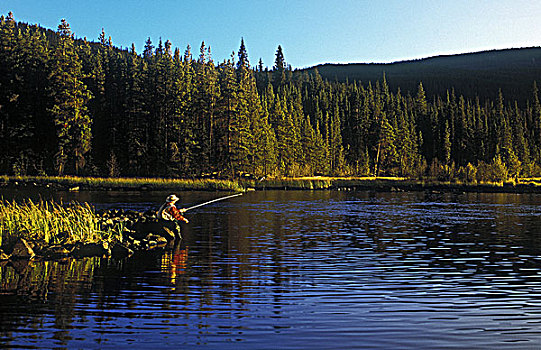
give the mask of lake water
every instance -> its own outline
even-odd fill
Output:
[[[243,196],[205,206],[186,213],[191,223],[184,226],[183,242],[166,250],[145,252],[124,260],[94,258],[56,262],[31,261],[0,266],[0,347],[45,349],[60,348],[79,348],[326,349],[538,349],[541,344],[541,195],[492,194],[387,193],[332,191],[267,191],[247,193]],[[4,198],[35,198],[88,201],[98,208],[120,207],[141,210],[159,206],[168,192],[113,192],[29,192],[0,190]],[[180,193],[183,206],[193,205],[228,194],[210,192]]]

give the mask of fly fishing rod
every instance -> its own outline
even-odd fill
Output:
[[[236,197],[242,195],[242,193],[238,193],[238,194],[231,195],[229,196],[223,197],[216,199],[203,203],[196,205],[190,207],[185,209],[184,212],[190,210],[206,205],[216,202],[231,198]]]

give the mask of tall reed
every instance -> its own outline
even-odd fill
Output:
[[[79,242],[95,242],[101,240],[110,240],[121,237],[122,227],[118,226],[107,232],[103,231],[93,209],[88,203],[82,204],[75,203],[65,206],[56,202],[40,201],[36,203],[30,200],[20,203],[0,200],[0,246],[11,243],[17,238],[34,239],[42,240],[49,244],[57,244]]]

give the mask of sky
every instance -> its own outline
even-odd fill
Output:
[[[133,43],[140,54],[148,37],[156,46],[160,39],[170,41],[183,52],[189,44],[196,57],[202,42],[211,47],[214,62],[222,62],[239,49],[241,38],[244,38],[251,65],[255,66],[261,57],[264,66],[273,67],[277,45],[282,46],[286,62],[294,68],[303,68],[325,63],[383,63],[448,54],[454,54],[496,49],[541,46],[541,1],[535,0],[228,0],[0,0],[0,14],[6,15],[11,10],[16,20],[36,24],[55,30],[63,17],[68,21],[76,37],[96,41],[103,28],[116,47],[130,47]]]

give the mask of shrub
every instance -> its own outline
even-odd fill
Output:
[[[508,176],[508,170],[506,166],[503,162],[500,155],[496,155],[493,160],[492,163],[488,164],[484,162],[480,162],[477,168],[477,180],[480,182],[503,182],[507,180]]]
[[[477,169],[473,164],[469,163],[464,167],[460,167],[458,170],[456,175],[459,180],[470,183],[475,182],[477,177]]]

